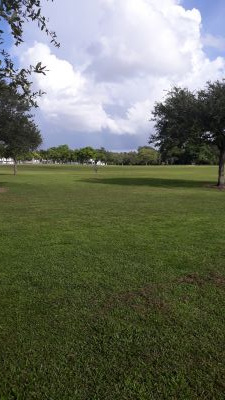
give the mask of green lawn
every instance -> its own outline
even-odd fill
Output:
[[[159,400],[225,399],[225,229],[224,217],[225,207],[225,193],[209,187],[217,178],[217,167],[105,167],[95,173],[91,167],[61,166],[19,167],[18,177],[13,177],[10,167],[0,167],[0,187],[7,190],[0,194],[0,400]]]

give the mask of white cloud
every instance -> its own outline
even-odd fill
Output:
[[[43,10],[47,14],[51,9],[51,21],[62,43],[61,50],[50,49],[49,44],[41,43],[41,34],[28,28],[29,40],[29,47],[20,54],[21,63],[33,63],[42,60],[49,70],[47,76],[36,75],[36,85],[48,93],[40,100],[40,108],[46,120],[71,132],[98,132],[107,131],[117,134],[127,134],[137,135],[144,132],[149,132],[150,126],[149,122],[150,112],[155,101],[161,100],[166,90],[174,84],[188,86],[192,89],[202,86],[208,79],[219,79],[224,75],[225,63],[223,57],[210,61],[204,52],[201,34],[201,16],[198,10],[185,10],[179,0],[84,0],[78,3],[73,0],[67,0],[67,7],[59,1]]]

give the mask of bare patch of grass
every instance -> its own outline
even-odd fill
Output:
[[[212,284],[218,287],[223,288],[225,287],[225,277],[216,273],[212,272],[209,275],[205,276],[201,276],[197,273],[188,274],[180,278],[179,278],[177,282],[183,284],[188,284],[200,286],[203,286],[207,284]]]
[[[112,295],[105,303],[103,307],[103,311],[105,312],[113,310],[113,309],[123,307],[123,306],[131,308],[137,312],[143,314],[151,308],[165,312],[169,310],[169,306],[162,298],[159,294],[158,285],[150,284],[135,290],[131,290]]]
[[[220,186],[213,184],[207,184],[206,187],[208,188],[215,189],[220,191],[224,191],[225,189],[225,187],[224,186]]]

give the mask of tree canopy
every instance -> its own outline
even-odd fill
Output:
[[[30,113],[30,103],[13,87],[6,84],[2,81],[0,84],[0,139],[1,147],[6,157],[13,157],[15,166],[14,173],[16,173],[16,165],[18,157],[27,152],[35,150],[40,145],[42,141],[41,135]]]
[[[157,151],[151,147],[149,146],[138,147],[138,157],[140,164],[150,165],[153,164],[158,164],[159,160],[159,155]]]
[[[156,103],[153,113],[153,119],[155,123],[155,131],[154,135],[150,137],[149,142],[155,144],[159,149],[161,154],[175,153],[192,151],[197,146],[199,150],[207,149],[211,151],[216,147],[219,152],[219,169],[217,186],[221,187],[225,186],[224,177],[225,147],[225,80],[212,83],[208,82],[203,90],[192,92],[187,89],[184,89],[175,87],[168,93],[164,101]]]

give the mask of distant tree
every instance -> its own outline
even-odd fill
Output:
[[[31,159],[39,160],[40,162],[41,157],[38,151],[32,151],[31,153],[30,151]]]
[[[71,150],[71,162],[78,162],[78,158],[79,150],[77,149],[73,149],[75,150]]]
[[[47,155],[48,159],[55,163],[55,162],[60,163],[67,163],[72,161],[73,157],[73,151],[68,147],[69,146],[65,144],[57,147],[52,147],[47,150]]]
[[[104,147],[99,148],[101,149],[96,149],[95,151],[95,155],[96,161],[107,162],[107,152]]]
[[[95,159],[96,154],[94,149],[91,147],[84,147],[86,148],[81,148],[78,152],[78,159],[81,163],[85,163],[89,161],[91,159]]]
[[[45,162],[49,160],[48,151],[49,150],[44,150],[42,149],[38,151],[38,153],[40,157],[41,162]]]
[[[111,152],[109,155],[110,163],[112,164],[119,165],[123,165],[124,163],[124,153]]]
[[[71,152],[68,146],[69,145],[63,144],[65,145],[61,145],[56,148],[57,156],[57,161],[62,163],[66,163],[71,161]]]
[[[127,152],[121,153],[123,162],[123,165],[136,165],[138,162],[137,152],[133,151],[129,151],[131,152]]]
[[[150,138],[149,142],[158,146],[161,153],[165,153],[176,147],[184,152],[191,145],[200,147],[205,145],[217,147],[219,151],[219,166],[217,187],[225,187],[224,174],[225,152],[225,80],[221,82],[217,81],[213,83],[207,82],[205,89],[194,93],[190,92],[188,89],[174,88],[168,93],[164,102],[160,103],[156,103],[153,113],[153,119],[155,123],[155,134]]]
[[[57,147],[52,147],[48,149],[46,153],[47,157],[47,160],[49,160],[54,163],[59,161],[59,155],[57,149]]]
[[[159,160],[159,156],[158,151],[153,148],[149,146],[138,147],[138,163],[147,165],[158,164]]]

